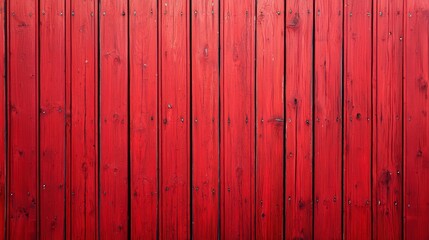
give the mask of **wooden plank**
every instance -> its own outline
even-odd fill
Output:
[[[314,92],[314,115],[315,119],[314,128],[314,196],[315,200],[314,211],[314,238],[319,239],[342,239],[342,206],[341,202],[342,196],[342,58],[343,50],[342,46],[343,28],[343,2],[339,0],[332,1],[324,0],[315,0],[315,35],[314,42],[315,46],[314,69],[315,73]]]
[[[71,1],[70,24],[69,28],[70,34],[70,71],[71,79],[70,88],[71,114],[70,145],[70,168],[69,173],[70,184],[68,203],[70,207],[70,216],[66,225],[70,230],[67,235],[67,239],[93,239],[97,237],[98,197],[98,173],[98,151],[97,132],[98,124],[97,114],[98,108],[98,81],[97,46],[98,42],[97,37],[97,1],[92,0],[88,1]]]
[[[294,0],[286,3],[286,91],[286,166],[286,239],[292,239],[299,238],[309,239],[313,237],[312,224],[313,220],[312,177],[312,155],[313,143],[312,134],[313,124],[312,107],[313,69],[312,65],[313,59],[313,1],[307,0]]]
[[[64,1],[59,1],[41,0],[39,4],[40,11],[39,38],[40,43],[39,46],[40,61],[39,68],[40,72],[39,87],[39,152],[40,214],[39,222],[40,230],[40,237],[43,239],[50,238],[57,239],[63,237],[65,233],[64,225],[65,215],[65,123],[65,29],[65,10]]]
[[[428,87],[429,77],[429,34],[428,30],[429,20],[429,1],[423,0],[418,0],[414,1],[406,1],[405,8],[405,48],[404,69],[405,73],[404,86],[404,105],[405,109],[404,114],[404,168],[405,172],[404,201],[405,218],[404,227],[404,235],[405,239],[429,239],[429,229],[427,225],[429,221],[429,192],[427,189],[427,183],[429,180],[429,119],[428,115],[429,109]]]
[[[373,32],[374,36],[373,51],[373,122],[373,164],[372,168],[373,180],[373,195],[372,199],[373,205],[373,239],[402,239],[402,158],[403,154],[402,149],[402,75],[403,51],[402,47],[403,27],[403,0],[379,0],[374,2],[374,8]]]
[[[285,39],[284,34],[285,6],[284,1],[280,0],[273,1],[269,0],[257,1],[257,5],[256,66],[256,166],[256,239],[284,239],[283,231],[284,193],[283,174],[284,166],[283,162],[284,152],[284,113],[285,109],[284,102],[284,90],[285,83],[284,68],[285,54],[284,47]]]
[[[8,8],[8,57],[9,61],[8,68],[8,137],[8,181],[7,238],[14,239],[37,239],[37,232],[38,184],[38,70],[38,4],[34,1],[21,2],[8,0],[7,4]]]
[[[221,116],[221,239],[255,239],[255,225],[255,106],[255,63],[255,1],[249,0],[242,1],[224,0],[221,3],[221,70]]]
[[[191,235],[190,198],[190,86],[190,59],[189,52],[190,39],[189,28],[190,8],[188,0],[168,0],[159,2],[160,36],[159,42],[160,54],[161,91],[159,108],[160,114],[160,190],[160,226],[159,235],[160,239],[189,239]]]
[[[369,0],[346,0],[344,7],[344,11],[345,15],[344,20],[345,24],[344,31],[344,78],[344,153],[344,237],[347,239],[371,239],[371,134],[372,120],[371,83],[372,57],[371,53],[372,45],[372,2]]]
[[[158,107],[157,100],[158,96],[157,59],[157,5],[155,0],[147,1],[131,0],[130,5],[129,29],[130,45],[130,134],[131,173],[131,239],[156,239],[157,229],[157,208],[158,204],[157,183],[157,136],[158,118],[157,113]]]
[[[192,50],[192,121],[192,151],[193,156],[192,169],[192,209],[193,213],[192,224],[192,236],[196,239],[218,239],[219,221],[219,136],[219,60],[219,0],[192,0],[192,14],[191,18],[192,24]]]
[[[1,79],[0,86],[0,115],[3,117],[0,117],[0,216],[2,216],[0,219],[0,238],[6,238],[6,220],[4,216],[6,215],[6,183],[7,185],[6,176],[6,161],[7,157],[6,152],[6,131],[7,128],[6,123],[6,76],[7,78],[6,69],[6,65],[7,61],[6,57],[5,24],[6,17],[5,0],[0,0],[0,26],[2,26],[0,29],[0,79]]]
[[[102,1],[100,7],[101,14],[100,19],[100,106],[100,161],[100,175],[99,226],[100,238],[107,239],[128,238],[129,234],[128,217],[128,149],[128,126],[129,122],[128,115],[128,93],[129,89],[128,76],[128,1],[124,0],[118,1]]]

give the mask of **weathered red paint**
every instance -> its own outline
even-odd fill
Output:
[[[191,14],[192,28],[191,27],[192,40],[191,44],[192,68],[192,148],[192,203],[193,219],[192,217],[193,229],[192,236],[196,239],[218,239],[219,223],[219,158],[219,78],[220,74],[219,69],[219,57],[218,53],[219,45],[219,0],[191,0],[193,14]]]
[[[373,48],[373,135],[372,187],[373,239],[402,239],[402,181],[403,173],[402,162],[403,158],[402,143],[402,83],[403,71],[402,67],[403,53],[402,41],[403,33],[403,2],[399,0],[379,0],[374,2],[374,11],[379,14],[374,15],[374,29],[378,30],[374,33]]]
[[[314,69],[315,73],[314,86],[314,238],[319,239],[323,238],[330,239],[342,239],[342,224],[341,220],[342,212],[342,119],[342,58],[343,50],[342,46],[343,28],[343,1],[339,0],[316,0],[315,4]]]
[[[159,1],[158,11],[159,27],[159,62],[160,79],[159,116],[160,120],[159,135],[159,195],[159,239],[189,239],[191,235],[191,203],[190,174],[191,170],[190,155],[190,114],[190,47],[190,0],[169,0],[167,1]]]
[[[99,123],[100,134],[99,153],[99,182],[100,186],[99,193],[99,224],[100,238],[105,239],[126,239],[129,235],[128,214],[129,208],[128,203],[129,193],[128,189],[129,183],[128,179],[129,155],[129,118],[128,114],[129,94],[128,70],[129,65],[128,60],[128,1],[124,0],[118,1],[102,1],[100,7],[100,31],[99,40],[100,44],[99,55],[100,66],[99,106],[100,110]]]
[[[428,115],[429,109],[428,87],[429,81],[429,33],[428,29],[429,21],[429,2],[424,0],[418,0],[414,1],[406,0],[404,8],[405,31],[404,38],[404,105],[404,163],[404,206],[404,238],[409,239],[425,239],[429,238],[429,228],[426,226],[429,221],[429,192],[426,184],[429,179],[429,119]]]
[[[67,217],[66,221],[67,233],[67,239],[92,239],[97,236],[98,228],[98,143],[98,71],[97,32],[97,0],[89,1],[71,1],[67,14],[71,22],[67,25],[70,41],[68,51],[69,67],[68,71],[70,80],[68,87],[69,127],[68,134],[68,164],[69,168],[67,189]]]
[[[243,1],[221,0],[221,27],[221,101],[221,135],[220,145],[221,157],[221,212],[221,239],[255,239],[255,234],[255,106],[255,76],[254,72],[255,64],[255,1],[247,0]]]
[[[157,229],[157,201],[158,197],[157,190],[157,163],[158,139],[157,135],[158,123],[157,107],[158,99],[158,78],[157,74],[158,66],[158,55],[156,0],[146,1],[132,0],[129,7],[130,15],[129,14],[130,74],[130,104],[130,170],[131,180],[130,184],[131,202],[131,239],[156,239]]]
[[[257,27],[256,48],[256,239],[282,239],[284,235],[283,228],[283,208],[284,194],[282,189],[284,189],[283,178],[284,164],[283,160],[284,154],[284,91],[285,77],[284,66],[285,54],[284,47],[285,35],[284,22],[285,6],[284,1],[280,0],[277,1],[266,0],[257,2],[257,18],[256,29]]]
[[[425,184],[428,180],[428,146],[429,6],[426,0],[293,0],[289,1],[271,0],[209,0],[145,1],[49,0],[27,1],[0,0],[0,72],[4,73],[0,86],[0,213],[0,238],[9,239],[238,239],[428,239],[429,193]]]
[[[286,112],[286,167],[285,176],[286,186],[285,195],[286,199],[285,203],[286,213],[286,239],[310,239],[313,235],[313,223],[312,219],[313,215],[313,175],[312,171],[313,165],[313,138],[312,134],[313,128],[313,66],[312,68],[313,56],[313,1],[309,0],[294,0],[286,3],[287,12],[286,17],[286,65],[285,69],[286,75],[285,94],[286,100],[285,104]]]
[[[38,63],[39,55],[38,48],[39,42],[38,25],[38,4],[34,1],[27,1],[23,2],[7,0],[8,11],[7,15],[8,29],[7,33],[8,39],[7,53],[8,57],[7,85],[8,141],[8,170],[7,213],[6,217],[7,223],[7,239],[36,239],[38,235],[38,225],[39,189],[38,158],[39,151],[38,147],[39,129],[38,119],[39,115],[39,80]]]

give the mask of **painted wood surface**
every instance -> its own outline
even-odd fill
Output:
[[[66,77],[65,64],[66,60],[65,51],[65,2],[58,1],[42,0],[39,4],[39,62],[39,157],[39,188],[40,193],[39,197],[40,201],[40,238],[45,239],[57,239],[64,236],[65,206],[65,147],[65,141],[59,141],[59,139],[65,139],[65,102]]]
[[[157,216],[158,182],[157,165],[158,137],[157,133],[158,123],[158,78],[157,74],[158,66],[158,55],[156,1],[142,1],[134,0],[129,3],[129,9],[130,13],[129,18],[129,49],[130,67],[129,71],[130,96],[129,107],[130,125],[130,172],[131,180],[130,184],[131,202],[131,239],[156,239],[157,229]]]
[[[99,193],[99,209],[103,209],[99,214],[99,223],[100,239],[126,239],[129,235],[129,189],[129,114],[128,49],[128,1],[122,0],[120,1],[103,1],[100,6],[99,53],[100,63],[99,109],[100,113],[99,126],[100,132],[99,155],[99,182],[100,186]]]
[[[242,1],[224,0],[220,2],[222,7],[221,20],[221,109],[221,208],[220,214],[221,218],[221,239],[255,239],[255,233],[255,106],[255,74],[254,70],[255,52],[255,2],[250,0]]]
[[[39,129],[39,107],[38,103],[39,91],[38,63],[39,59],[38,16],[38,4],[34,1],[21,2],[8,0],[7,4],[8,8],[7,18],[8,26],[7,53],[8,57],[7,88],[8,158],[7,209],[7,239],[36,239],[38,235],[39,181],[38,167],[39,151],[38,147]]]
[[[192,40],[191,44],[192,68],[191,78],[192,82],[192,175],[192,237],[196,239],[218,239],[219,223],[219,163],[220,158],[219,151],[219,83],[220,76],[219,65],[220,61],[218,52],[219,46],[219,1],[209,0],[202,1],[198,0],[193,0],[191,3],[191,19],[192,25],[191,30]]]
[[[98,41],[97,34],[97,16],[98,8],[95,0],[89,1],[71,1],[67,16],[69,17],[68,32],[70,40],[68,49],[69,69],[68,69],[70,81],[68,85],[69,119],[70,128],[67,132],[69,145],[68,155],[69,161],[68,179],[67,202],[67,218],[66,222],[67,232],[66,239],[92,239],[97,236],[98,228],[98,149],[98,60],[98,51],[96,45]]]
[[[284,155],[284,135],[285,131],[284,122],[284,92],[285,76],[284,67],[285,54],[284,47],[285,43],[284,12],[285,6],[284,1],[275,1],[268,0],[257,2],[257,18],[256,29],[257,27],[256,46],[256,239],[282,239],[284,235],[283,229],[284,195],[282,189],[284,189],[283,177],[284,165],[283,159]]]
[[[407,239],[422,239],[429,238],[429,229],[427,225],[429,218],[429,194],[426,184],[429,179],[428,175],[429,171],[429,119],[428,115],[429,109],[428,87],[429,79],[429,34],[428,30],[429,22],[429,2],[424,0],[412,1],[407,0],[405,3],[404,16],[405,26],[404,41],[404,131],[404,213],[404,237]]]
[[[0,216],[4,216],[0,219],[0,237],[5,238],[6,228],[6,221],[5,217],[6,213],[6,185],[7,181],[6,168],[7,151],[6,147],[7,128],[6,126],[7,122],[6,117],[0,117],[0,183]],[[0,29],[0,75],[0,112],[1,116],[6,116],[6,104],[1,104],[6,102],[6,62],[6,30],[4,27]],[[0,26],[5,26],[6,15],[5,2],[4,0],[0,1]]]
[[[160,178],[159,189],[160,193],[159,206],[159,239],[189,239],[191,235],[191,191],[190,187],[191,183],[190,175],[191,169],[190,152],[190,114],[190,53],[189,49],[190,43],[189,27],[190,19],[190,0],[172,0],[167,1],[159,1],[159,26],[160,92],[159,112],[160,116],[159,138],[159,156]]]
[[[313,43],[313,1],[307,0],[294,0],[286,3],[286,65],[285,69],[286,75],[285,94],[286,100],[285,104],[286,112],[286,169],[285,173],[286,189],[285,191],[286,199],[285,207],[286,211],[286,222],[285,226],[287,239],[309,239],[313,237],[313,140],[314,141],[312,132],[314,123],[313,118],[313,56],[314,52]]]
[[[428,239],[429,193],[425,184],[428,180],[428,145],[429,7],[427,0],[294,0],[290,1],[270,0],[177,0],[149,1],[43,0],[0,0],[0,71],[3,75],[0,87],[0,196],[0,239],[15,239],[325,239]]]
[[[403,71],[402,67],[403,53],[403,2],[399,0],[391,1],[379,0],[374,2],[374,29],[378,29],[374,35],[373,48],[373,145],[372,175],[373,188],[372,192],[373,220],[373,239],[402,239],[402,185],[403,171],[402,164],[403,160],[402,141],[402,99]]]
[[[368,0],[360,1],[350,0],[344,2],[344,98],[344,121],[343,138],[344,189],[343,198],[344,214],[343,219],[344,223],[344,237],[347,239],[369,239],[371,236],[371,187],[372,137],[371,133],[373,120],[372,119],[372,54],[372,3]]]
[[[343,2],[339,1],[315,0],[314,73],[314,188],[314,239],[324,238],[329,239],[342,239],[342,137],[342,129],[343,124],[342,117],[342,96],[343,76],[342,74],[343,46],[342,40],[343,36]]]

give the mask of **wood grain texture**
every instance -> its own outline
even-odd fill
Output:
[[[284,98],[285,74],[284,69],[285,53],[284,49],[285,37],[284,23],[285,19],[284,11],[285,7],[284,1],[279,0],[277,1],[266,0],[257,2],[256,44],[256,165],[256,239],[282,239],[284,236],[283,230],[284,196],[284,180],[283,176],[284,172],[284,113],[285,109],[284,102]]]
[[[371,134],[372,122],[372,102],[371,89],[372,57],[371,53],[372,45],[372,2],[368,0],[360,1],[352,0],[344,1],[344,52],[344,151],[344,194],[343,198],[344,204],[344,237],[347,239],[371,239],[371,144],[372,138]]]
[[[132,0],[129,7],[130,13],[129,20],[130,56],[130,141],[131,207],[131,239],[156,239],[157,233],[158,182],[157,169],[158,149],[157,145],[158,141],[158,88],[157,27],[156,0],[144,1]]]
[[[41,0],[39,3],[39,42],[39,68],[40,72],[39,83],[39,159],[40,219],[40,238],[45,239],[49,238],[56,239],[63,237],[65,233],[64,223],[65,219],[65,155],[65,91],[66,87],[65,64],[66,60],[65,51],[65,8],[64,1],[59,1]]]
[[[159,235],[160,239],[189,239],[191,234],[190,177],[190,114],[190,58],[189,54],[190,36],[190,25],[189,0],[169,0],[167,1],[159,1],[159,32],[160,82],[160,103],[159,107],[160,117],[160,148],[159,152],[160,160],[160,204]]]
[[[417,0],[415,1],[405,0],[405,30],[404,85],[404,153],[404,167],[405,173],[404,180],[405,184],[404,189],[404,237],[407,239],[425,239],[429,238],[429,229],[426,224],[429,222],[429,193],[427,186],[429,170],[429,119],[428,115],[429,109],[428,89],[429,75],[429,2],[424,0]]]
[[[129,140],[128,131],[129,120],[128,115],[128,94],[129,90],[128,73],[128,1],[124,0],[118,1],[102,1],[100,7],[100,91],[99,101],[100,107],[100,165],[99,169],[100,187],[99,213],[100,225],[100,238],[105,239],[125,239],[129,236],[128,215],[128,193],[129,195],[128,187],[129,149],[128,144]]]
[[[313,234],[313,200],[312,196],[313,182],[313,138],[312,134],[313,126],[313,69],[312,65],[313,59],[313,1],[307,0],[294,0],[286,3],[286,76],[286,116],[287,120],[286,125],[286,197],[286,239],[307,239],[312,238]]]
[[[315,119],[314,128],[314,196],[315,200],[314,211],[314,238],[319,239],[323,238],[328,239],[342,239],[342,200],[342,98],[342,84],[343,30],[343,1],[315,0],[315,16],[314,69],[315,73],[314,86],[314,115]]]
[[[6,139],[7,135],[6,106],[6,83],[7,79],[6,66],[7,62],[6,55],[6,36],[5,27],[1,27],[0,30],[0,96],[0,115],[3,117],[0,117],[0,216],[2,216],[0,219],[0,238],[6,238],[6,218],[5,220],[6,212],[6,183],[7,185],[6,162],[7,156],[6,154],[7,150]],[[0,3],[0,26],[5,26],[6,14],[5,1],[1,0]]]
[[[97,237],[98,197],[98,103],[98,86],[97,15],[97,1],[91,0],[89,1],[71,1],[69,15],[70,13],[70,22],[68,27],[70,36],[70,70],[70,82],[69,86],[70,90],[70,130],[68,131],[70,144],[69,183],[68,197],[69,217],[67,218],[66,225],[69,229],[66,234],[67,239],[93,239]]]
[[[372,163],[373,181],[372,199],[373,205],[373,239],[402,239],[402,179],[403,175],[402,164],[402,93],[403,35],[403,0],[397,0],[391,1],[379,0],[374,2],[374,23],[373,62],[373,140],[373,159]]]
[[[255,239],[255,234],[255,105],[255,62],[255,1],[248,0],[242,1],[222,0],[221,7],[221,126],[221,239]]]
[[[192,38],[191,47],[192,65],[192,130],[192,203],[193,219],[192,236],[196,239],[218,239],[219,223],[219,140],[220,133],[219,130],[219,57],[218,53],[219,45],[219,1],[207,0],[202,1],[198,0],[193,0],[191,3],[192,12],[191,17],[192,26],[191,30]]]
[[[38,34],[38,4],[34,1],[27,1],[23,2],[10,0],[6,2],[8,7],[8,60],[8,98],[7,102],[8,114],[8,180],[7,239],[37,239],[38,202],[38,112]]]

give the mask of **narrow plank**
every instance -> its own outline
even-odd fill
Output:
[[[6,17],[5,0],[0,0],[0,26],[2,26],[0,29],[0,72],[1,76],[0,89],[0,115],[3,117],[0,117],[0,216],[2,216],[0,219],[0,238],[6,238],[6,223],[5,219],[6,209],[6,168],[6,158],[7,160],[6,151],[6,128],[7,130],[6,121],[6,80],[7,76],[6,71],[6,65],[7,61],[6,57],[5,24]]]
[[[255,104],[255,62],[255,1],[249,0],[240,1],[224,0],[221,3],[221,119],[221,239],[255,239],[255,225]]]
[[[130,7],[129,25],[130,49],[130,151],[131,157],[130,161],[131,177],[131,239],[156,239],[157,229],[157,209],[158,205],[157,182],[157,138],[158,118],[157,113],[158,107],[157,100],[158,96],[157,59],[157,0],[146,1],[130,0]]]
[[[219,47],[219,0],[193,0],[191,21],[192,45],[191,51],[192,57],[192,128],[192,153],[193,157],[192,168],[192,205],[193,217],[192,219],[193,227],[192,237],[196,239],[218,239],[219,221],[219,136],[219,61],[220,61],[218,53]]]
[[[256,149],[256,239],[283,239],[283,233],[284,191],[283,161],[284,153],[284,114],[285,109],[284,102],[284,91],[285,81],[284,70],[285,53],[284,49],[285,39],[284,30],[285,12],[285,5],[283,0],[263,0],[257,2],[256,63]]]
[[[372,104],[371,100],[372,40],[372,1],[368,0],[347,0],[344,4],[344,11],[345,15],[344,20],[344,79],[344,171],[344,237],[347,239],[371,239],[371,150]]]
[[[45,239],[49,238],[58,239],[64,236],[65,232],[64,224],[65,218],[65,126],[65,15],[65,10],[64,1],[60,1],[40,0],[39,48],[40,62],[39,67],[40,71],[39,88],[39,154],[40,212],[40,238]]]
[[[313,205],[312,192],[313,186],[312,160],[313,141],[312,137],[313,121],[312,111],[313,69],[312,65],[313,59],[313,45],[312,41],[313,37],[313,1],[307,0],[294,0],[286,3],[286,9],[287,13],[286,20],[286,95],[286,177],[286,239],[310,239],[313,235]]]
[[[159,49],[161,81],[160,79],[161,92],[159,109],[160,113],[160,180],[160,226],[159,235],[160,239],[189,239],[191,235],[190,192],[190,173],[191,169],[190,162],[190,63],[189,49],[190,41],[189,27],[190,9],[189,0],[167,0],[159,2],[159,35]]]
[[[100,238],[105,239],[125,239],[129,237],[128,214],[128,149],[128,126],[129,122],[128,115],[128,35],[128,1],[124,0],[118,1],[102,1],[100,5],[100,26],[99,30],[100,36],[100,93],[99,97],[100,105],[100,158],[99,176],[100,180],[99,219],[99,226]]]
[[[71,58],[70,63],[70,96],[71,106],[70,113],[71,117],[70,124],[70,169],[68,173],[70,174],[70,194],[67,202],[70,206],[70,216],[66,225],[69,229],[66,239],[95,239],[97,235],[98,199],[98,193],[97,189],[98,181],[97,177],[98,165],[97,143],[98,123],[97,116],[98,106],[98,77],[97,50],[98,46],[97,33],[97,1],[93,0],[87,1],[71,1],[70,6],[70,24],[69,28],[70,32],[70,54]]]
[[[314,211],[314,239],[342,239],[342,206],[341,202],[342,194],[342,58],[343,50],[342,46],[343,28],[343,1],[339,0],[332,1],[324,0],[315,0],[315,39],[314,68],[315,73],[314,92],[314,115],[315,119],[314,130],[314,196],[315,200]]]
[[[38,64],[38,3],[34,1],[8,1],[7,3],[8,9],[8,57],[9,61],[8,68],[8,137],[8,198],[7,221],[7,238],[14,239],[37,239],[38,177]]]
[[[373,122],[373,164],[372,168],[373,180],[373,195],[372,199],[373,205],[373,239],[402,239],[402,178],[403,174],[402,167],[402,77],[403,50],[402,46],[403,28],[403,0],[379,0],[374,2],[374,9],[373,32],[374,36],[373,51]]]
[[[429,34],[428,30],[429,22],[429,1],[423,0],[412,1],[408,0],[405,3],[405,48],[404,69],[405,73],[404,86],[404,105],[405,109],[404,116],[404,168],[405,172],[404,205],[405,214],[404,223],[404,235],[405,239],[429,239],[429,229],[426,224],[429,222],[429,193],[427,189],[427,183],[429,180],[429,119],[428,115],[429,109],[428,87],[429,77]]]

